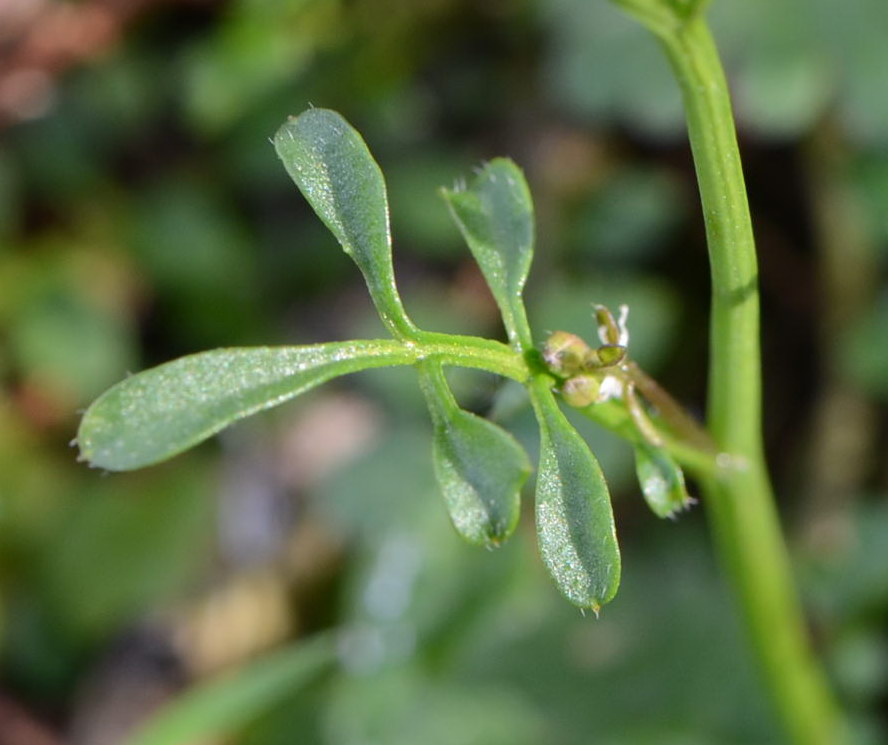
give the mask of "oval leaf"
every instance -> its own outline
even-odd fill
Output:
[[[485,165],[467,190],[442,190],[452,215],[478,263],[500,309],[511,341],[530,348],[531,340],[521,296],[533,256],[534,224],[533,206],[529,188],[522,172],[511,160],[498,158]]]
[[[512,534],[517,523],[520,510],[520,491],[531,470],[530,462],[524,450],[510,434],[495,424],[460,408],[453,397],[438,363],[430,362],[421,367],[421,381],[434,424],[434,461],[436,476],[446,502],[452,522],[458,533],[468,542],[489,547],[498,545]]]
[[[322,109],[310,109],[299,116],[288,120],[278,131],[274,138],[274,146],[287,171],[307,200],[363,274],[376,307],[388,329],[398,336],[413,336],[415,329],[407,317],[396,288],[391,257],[391,242],[387,196],[382,172],[359,133],[338,112]]]
[[[545,563],[562,593],[576,606],[593,609],[597,614],[599,607],[614,597],[619,584],[621,563],[608,489],[597,461],[585,442],[559,409],[545,379],[536,379],[531,389],[532,399],[541,430],[541,451],[536,493],[536,514],[539,545]]]
[[[111,470],[130,470],[162,461],[202,441],[234,421],[287,400],[334,377],[370,368],[414,363],[417,351],[400,342],[388,340],[363,340],[296,347],[264,347],[223,349],[187,356],[134,375],[112,387],[90,406],[83,417],[77,437],[82,457],[95,466]]]
[[[662,449],[638,444],[635,449],[636,472],[645,500],[653,512],[660,518],[674,518],[676,514],[690,507],[695,502],[687,493],[683,471],[676,461]]]
[[[162,708],[125,741],[125,745],[177,745],[226,739],[286,698],[311,682],[335,661],[336,651],[334,637],[322,635],[291,648],[277,651],[226,678],[212,681],[195,687]]]

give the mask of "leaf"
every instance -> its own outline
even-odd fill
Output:
[[[375,744],[396,745],[532,745],[546,741],[546,723],[538,704],[524,693],[489,685],[428,675],[421,664],[390,665],[373,675],[353,675],[339,683],[329,696],[325,707],[326,743],[342,745]],[[318,742],[313,738],[289,739],[281,736],[275,743],[298,745]],[[466,644],[461,636],[459,642]]]
[[[411,337],[416,333],[398,298],[391,261],[391,248],[386,191],[382,173],[359,134],[338,113],[314,108],[287,122],[275,136],[275,147],[291,177],[348,254],[355,260],[365,277],[373,299],[388,328],[397,335]],[[420,376],[435,424],[435,470],[456,529],[470,542],[486,545],[499,543],[511,533],[518,519],[520,487],[529,473],[528,458],[505,430],[458,408],[437,362],[420,367]],[[518,288],[523,285],[526,267]]]
[[[117,471],[134,469],[162,461],[204,440],[234,421],[292,398],[334,377],[366,369],[415,362],[416,351],[399,342],[387,340],[361,340],[296,347],[265,347],[221,349],[184,357],[137,374],[115,385],[94,402],[85,413],[77,437],[82,456],[95,466]]]
[[[680,466],[665,450],[642,444],[635,445],[636,472],[645,500],[653,512],[660,518],[674,517],[676,513],[688,508],[695,502],[687,493],[683,472]]]
[[[382,172],[359,133],[338,112],[322,109],[310,109],[297,117],[290,118],[278,131],[274,138],[274,146],[287,171],[313,209],[334,235],[344,250],[356,263],[364,276],[375,305],[387,328],[397,336],[413,337],[416,330],[406,314],[396,288],[391,257],[391,242],[387,196]]]
[[[498,545],[512,534],[517,523],[520,509],[520,491],[531,470],[529,459],[523,449],[509,433],[494,423],[461,409],[454,399],[444,377],[440,364],[428,361],[421,366],[421,380],[434,425],[434,461],[436,477],[443,494],[454,526],[459,534],[470,543],[489,547]]]
[[[540,377],[535,380],[530,392],[541,430],[541,450],[536,495],[536,514],[539,545],[544,561],[560,590],[571,602],[582,608],[591,608],[597,613],[601,605],[612,599],[619,585],[621,562],[607,485],[597,461],[582,438],[563,415],[549,389],[547,379]]]
[[[530,348],[532,344],[521,297],[533,256],[534,224],[533,206],[529,188],[521,170],[510,159],[497,158],[485,165],[468,190],[442,190],[453,216],[484,276],[500,309],[511,341]]]
[[[308,684],[335,660],[335,639],[327,635],[319,635],[308,641],[302,641],[293,647],[275,652],[226,678],[205,683],[190,690],[162,709],[133,735],[124,741],[124,745],[183,745],[226,738],[271,708],[280,701]]]

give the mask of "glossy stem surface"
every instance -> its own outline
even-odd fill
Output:
[[[728,89],[715,44],[704,19],[699,16],[669,28],[655,28],[681,85],[703,209],[711,264],[712,302],[708,426],[720,449],[741,459],[743,466],[702,481],[717,547],[733,584],[773,702],[789,738],[795,745],[834,745],[845,742],[845,731],[841,716],[810,647],[806,626],[791,572],[790,560],[777,513],[762,448],[758,279],[755,246]]]

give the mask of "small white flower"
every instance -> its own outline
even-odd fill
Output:
[[[621,304],[619,307],[619,317],[617,322],[619,330],[619,345],[628,348],[629,344],[628,318],[629,306],[625,304]]]
[[[602,381],[599,389],[597,401],[600,403],[613,399],[619,400],[623,397],[624,389],[624,384],[617,376],[611,375],[606,375]]]

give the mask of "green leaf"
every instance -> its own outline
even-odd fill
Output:
[[[338,113],[313,108],[283,125],[275,137],[275,148],[285,167],[310,204],[362,271],[376,307],[388,329],[397,337],[413,339],[420,335],[405,313],[396,288],[391,258],[391,246],[386,189],[382,173],[360,135]],[[529,471],[525,454],[509,435],[496,426],[458,408],[437,363],[420,367],[420,377],[435,423],[435,470],[456,528],[468,541],[484,544],[497,543],[512,533],[519,511],[518,492]],[[489,166],[489,181],[496,181],[495,169],[501,171],[502,187],[482,191],[494,209],[492,227],[500,240],[513,240],[520,228],[506,223],[526,217],[526,236],[521,236],[527,257],[523,266],[512,270],[506,282],[520,307],[520,292],[529,267],[532,227],[529,193],[520,172],[514,165],[503,161]],[[526,215],[513,204],[517,187]]]
[[[334,377],[365,369],[415,362],[416,351],[399,342],[387,340],[361,340],[296,347],[265,347],[221,349],[184,357],[137,374],[115,385],[94,402],[84,415],[77,437],[82,456],[95,466],[113,470],[130,470],[162,461],[202,441],[234,421],[292,398]]]
[[[498,545],[512,534],[517,523],[520,509],[520,491],[531,470],[530,462],[524,450],[510,434],[495,424],[460,408],[453,397],[444,377],[440,364],[433,361],[421,365],[421,381],[434,424],[434,460],[436,476],[446,502],[454,527],[463,538],[471,543],[489,547]]]
[[[278,131],[274,138],[274,146],[287,171],[307,200],[363,274],[377,310],[390,331],[397,336],[412,338],[417,332],[406,314],[397,291],[392,265],[388,204],[382,172],[359,133],[338,113],[323,109],[310,109],[299,116],[288,120]]]
[[[619,585],[621,562],[607,485],[597,461],[585,442],[561,412],[549,388],[549,380],[542,376],[532,381],[531,396],[541,431],[541,450],[536,495],[536,514],[539,545],[544,561],[560,590],[571,602],[582,608],[590,608],[597,612],[601,605],[612,599]]]
[[[501,311],[512,344],[531,348],[532,342],[521,297],[533,255],[534,225],[533,206],[529,189],[522,172],[511,160],[498,158],[485,165],[468,190],[442,190],[454,218],[479,265]]]
[[[674,517],[676,513],[685,510],[693,504],[693,500],[687,493],[683,472],[677,462],[663,449],[640,444],[635,446],[636,472],[645,500],[653,512],[660,518]]]
[[[228,737],[285,698],[310,683],[335,661],[335,639],[323,634],[293,647],[275,652],[226,678],[209,682],[192,689],[161,710],[133,735],[125,741],[123,745],[182,745],[186,743],[214,741]]]

